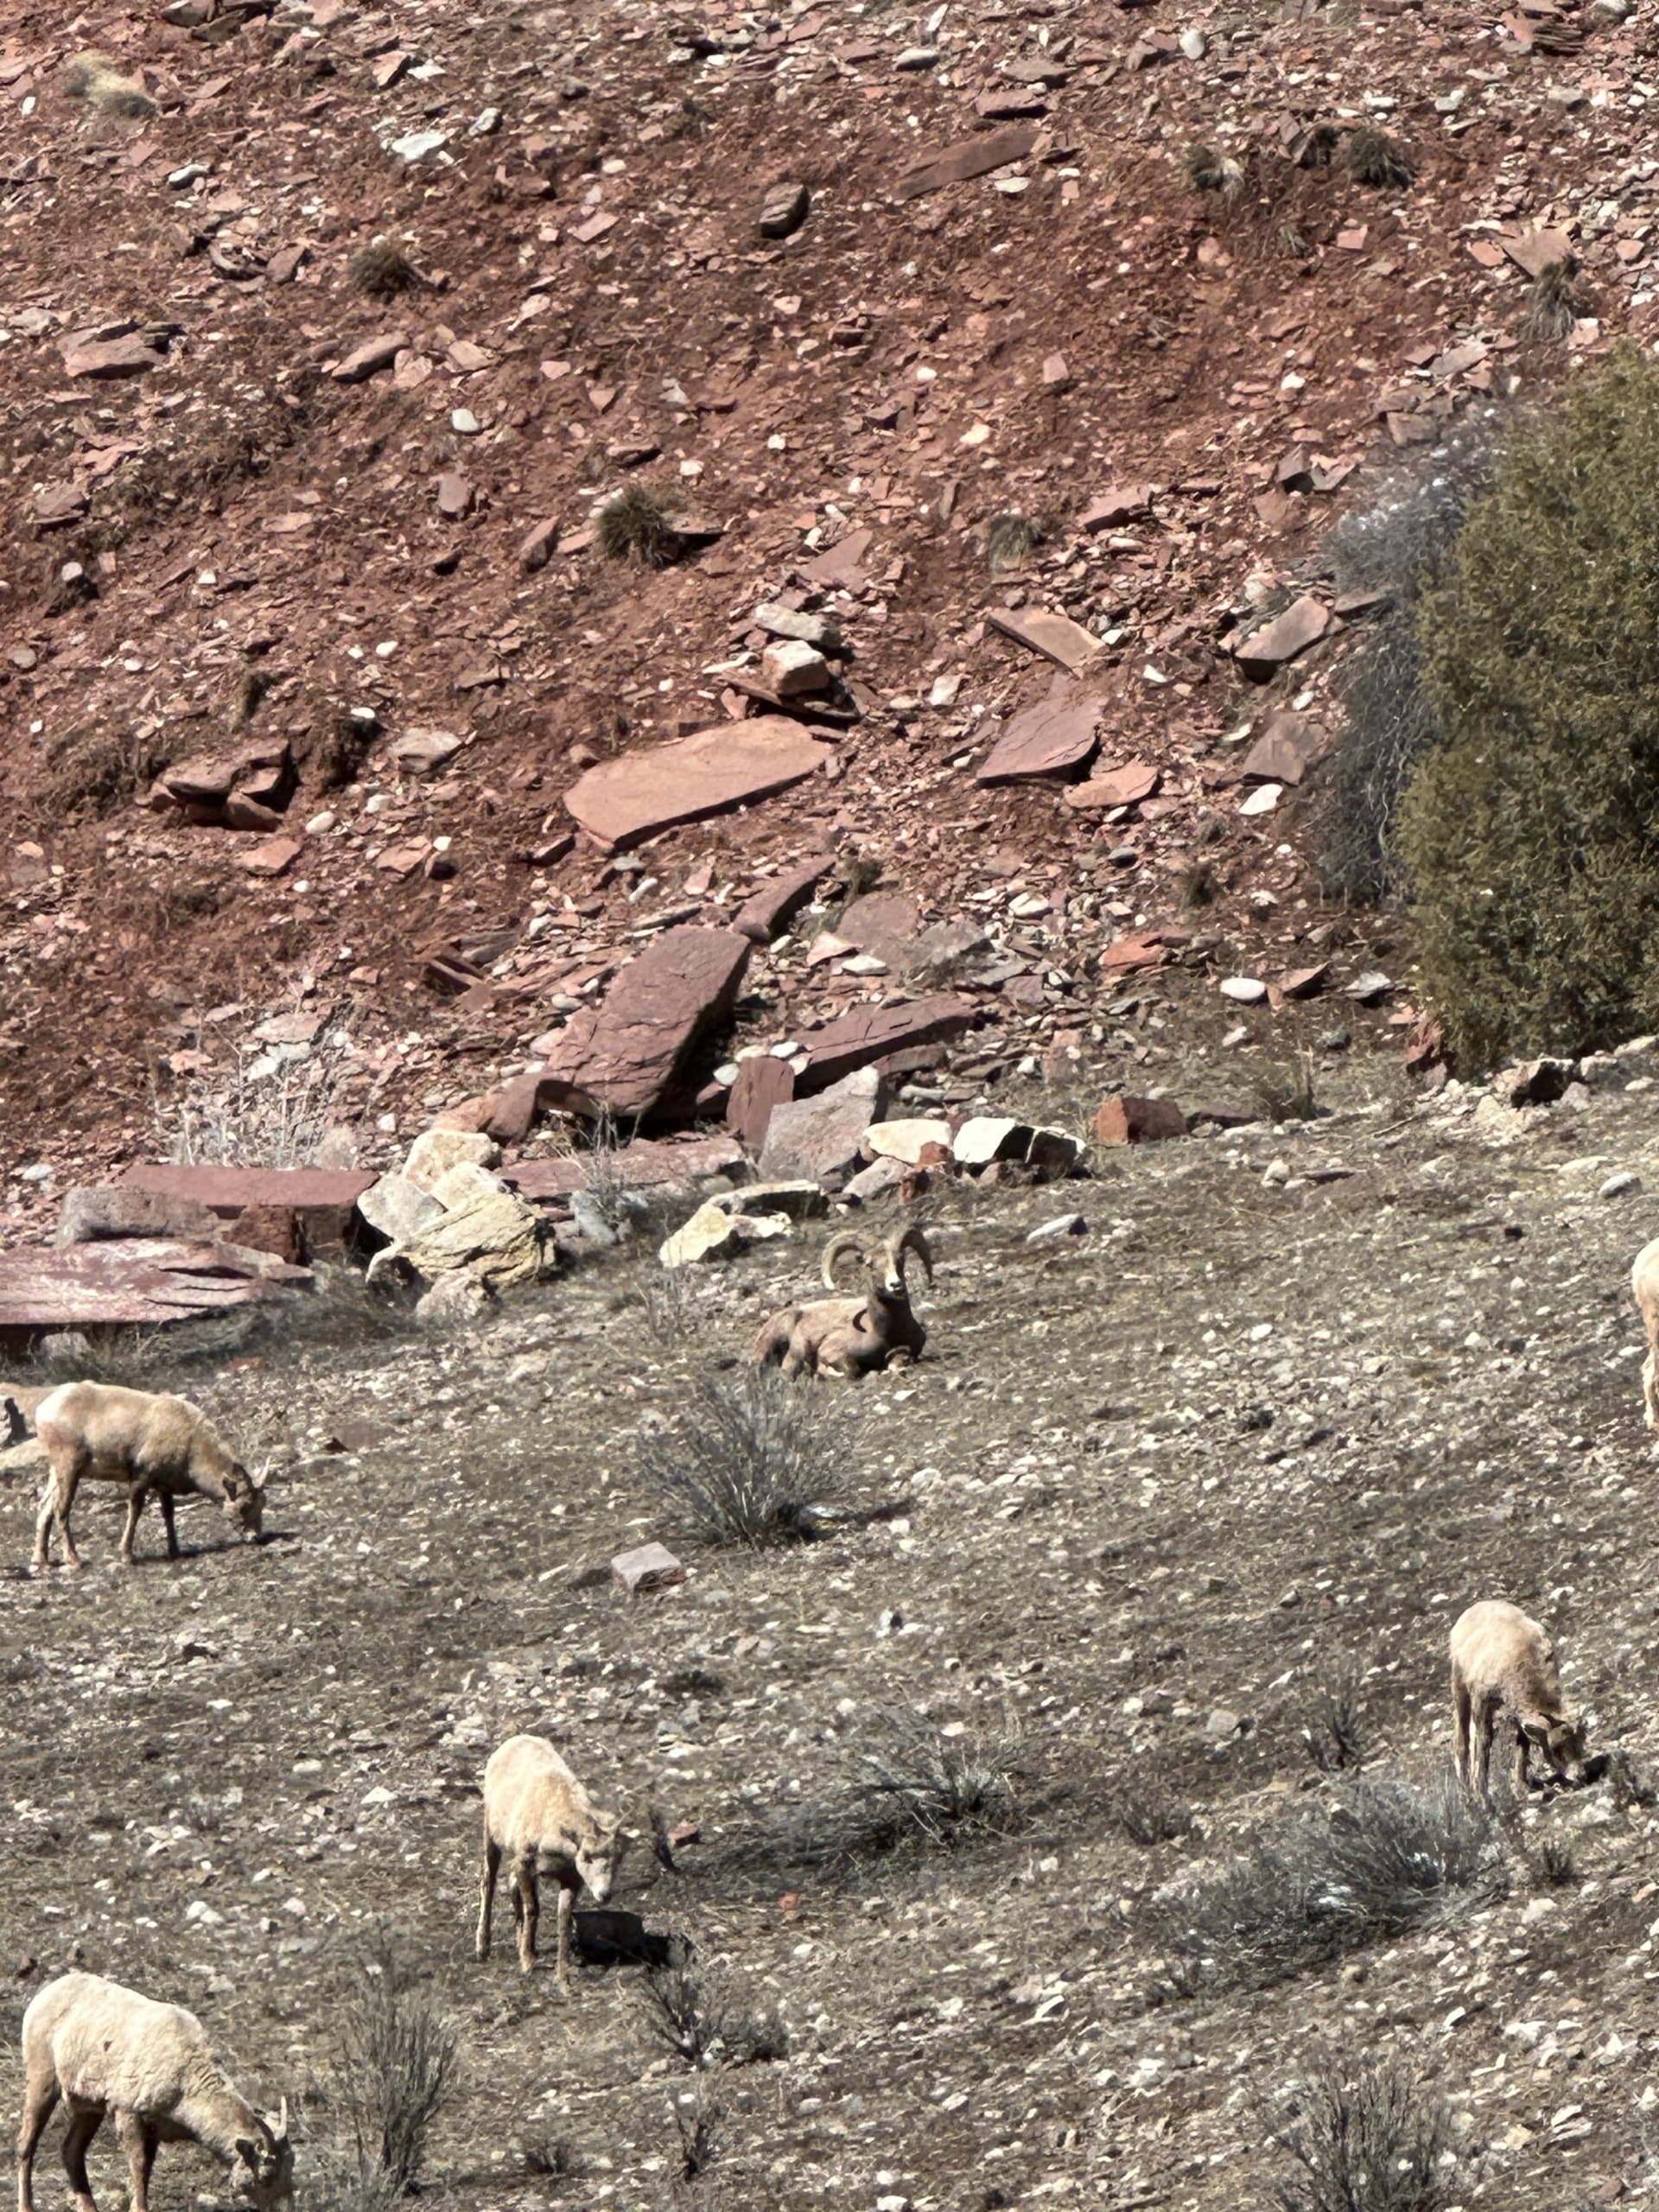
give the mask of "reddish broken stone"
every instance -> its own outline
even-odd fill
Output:
[[[731,931],[678,927],[664,931],[634,962],[620,969],[601,1005],[576,1013],[558,1035],[544,1067],[544,1082],[567,1109],[591,1113],[607,1109],[618,1119],[645,1120],[685,1109],[696,1088],[692,1065],[701,1044],[728,1015],[753,949],[750,940]]]
[[[1501,237],[1498,242],[1503,254],[1526,274],[1536,281],[1547,270],[1573,259],[1572,241],[1565,232],[1547,228],[1523,230],[1516,235]]]
[[[1307,716],[1286,709],[1268,716],[1238,771],[1242,780],[1298,785],[1325,743],[1325,729]]]
[[[1166,948],[1157,935],[1149,932],[1121,937],[1102,951],[1099,957],[1102,969],[1112,973],[1125,974],[1162,966],[1167,957]]]
[[[1288,1000],[1302,1000],[1318,995],[1325,987],[1331,974],[1330,963],[1321,963],[1313,966],[1287,972],[1280,981],[1278,988],[1283,997]]]
[[[165,357],[141,334],[136,332],[104,340],[92,340],[67,346],[63,353],[64,369],[70,377],[109,380],[138,375],[162,365]]]
[[[761,885],[733,918],[733,927],[759,944],[768,944],[810,902],[813,891],[833,863],[828,853],[810,859]]]
[[[652,1541],[612,1559],[612,1575],[618,1587],[632,1599],[684,1583],[687,1573],[682,1562],[658,1542]]]
[[[1095,810],[1135,804],[1154,794],[1160,780],[1160,772],[1154,766],[1137,760],[1116,768],[1099,771],[1087,781],[1068,789],[1065,795],[1067,804],[1082,810]]]
[[[1281,614],[1243,640],[1236,646],[1234,658],[1242,672],[1253,680],[1263,682],[1325,636],[1332,620],[1328,607],[1311,594],[1306,594]]]
[[[140,1163],[125,1171],[121,1186],[200,1202],[222,1221],[232,1222],[251,1209],[277,1209],[295,1216],[311,1249],[340,1243],[358,1199],[378,1179],[372,1173],[357,1170],[252,1168],[181,1163]]]
[[[408,334],[397,331],[363,342],[327,372],[334,380],[342,383],[363,382],[373,375],[392,367],[399,353],[407,350],[410,341]]]
[[[284,873],[299,856],[302,849],[302,841],[295,836],[277,836],[263,840],[259,843],[236,855],[235,865],[249,874],[273,878]]]
[[[1075,676],[1089,666],[1103,649],[1101,641],[1065,615],[1045,610],[1027,610],[1012,613],[993,609],[987,616],[989,625],[1014,641],[1039,653]]]
[[[537,524],[522,540],[518,550],[519,565],[527,573],[536,572],[546,565],[558,539],[560,528],[558,520],[556,517]]]
[[[767,1053],[741,1061],[725,1109],[725,1127],[741,1140],[750,1154],[760,1154],[774,1108],[790,1103],[794,1097],[794,1075],[786,1063]]]
[[[218,1236],[219,1218],[197,1199],[124,1185],[79,1187],[66,1192],[53,1242],[60,1246],[139,1237],[158,1237],[198,1243]]]
[[[1154,486],[1147,483],[1113,486],[1094,500],[1080,518],[1081,528],[1091,531],[1145,518],[1150,512]]]
[[[976,782],[986,785],[1068,775],[1087,764],[1096,752],[1097,728],[1106,704],[1102,696],[1062,678],[1046,698],[1014,715],[976,773]]]
[[[1186,1116],[1173,1100],[1146,1098],[1124,1093],[1109,1096],[1099,1108],[1094,1125],[1095,1141],[1109,1146],[1165,1141],[1185,1136],[1189,1129]]]
[[[893,187],[895,198],[904,201],[926,194],[952,182],[970,181],[1003,165],[1024,158],[1034,148],[1039,133],[1030,124],[1016,124],[958,143],[951,147],[926,153],[907,165]]]
[[[719,1135],[667,1141],[638,1139],[607,1154],[605,1171],[626,1189],[666,1189],[689,1185],[702,1179],[746,1166],[743,1147],[731,1136]],[[592,1185],[594,1169],[589,1156],[580,1154],[519,1162],[499,1169],[500,1179],[526,1199],[542,1201],[563,1198]]]
[[[563,798],[566,810],[609,851],[621,851],[664,829],[707,817],[773,795],[804,779],[833,757],[833,750],[786,716],[768,716],[703,730],[675,743],[601,763],[584,774]]]
[[[771,1115],[760,1163],[761,1175],[768,1181],[817,1180],[841,1176],[859,1164],[865,1132],[887,1111],[887,1084],[874,1067],[861,1068],[809,1099],[798,1098],[776,1105]]]
[[[226,1232],[226,1242],[240,1249],[269,1253],[292,1265],[303,1265],[308,1254],[302,1217],[294,1208],[283,1205],[256,1205],[244,1209],[231,1223]]]
[[[44,1332],[65,1329],[163,1325],[307,1287],[310,1274],[263,1255],[237,1253],[222,1245],[147,1237],[60,1247],[15,1247],[0,1253],[0,1344],[25,1344]]]
[[[798,1097],[820,1090],[856,1070],[884,1060],[893,1054],[944,1043],[973,1026],[976,1010],[969,1003],[949,994],[937,994],[905,1004],[859,1009],[803,1036],[806,1058],[795,1071]]]

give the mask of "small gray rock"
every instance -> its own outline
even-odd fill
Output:
[[[1028,1244],[1057,1242],[1065,1237],[1078,1237],[1088,1234],[1088,1224],[1083,1214],[1073,1212],[1056,1217],[1029,1231],[1025,1241]]]

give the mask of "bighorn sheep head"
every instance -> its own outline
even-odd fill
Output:
[[[912,1252],[921,1262],[931,1287],[935,1273],[931,1250],[920,1229],[912,1224],[876,1246],[867,1246],[855,1231],[839,1231],[826,1245],[823,1260],[823,1278],[828,1288],[837,1288],[836,1269],[848,1256],[853,1256],[868,1268],[873,1290],[882,1296],[893,1299],[906,1297],[906,1262]]]

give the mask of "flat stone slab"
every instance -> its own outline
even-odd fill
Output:
[[[817,884],[835,863],[828,853],[813,856],[759,887],[734,917],[732,926],[758,943],[769,944],[810,902]]]
[[[687,1573],[682,1562],[664,1546],[653,1541],[614,1557],[611,1563],[613,1577],[619,1588],[631,1598],[684,1583]]]
[[[136,1237],[162,1238],[200,1243],[218,1236],[219,1217],[197,1199],[126,1185],[104,1186],[76,1187],[66,1193],[53,1243],[62,1247]]]
[[[937,994],[900,1005],[861,1008],[802,1037],[806,1058],[796,1069],[797,1098],[823,1090],[849,1074],[896,1053],[944,1042],[966,1032],[977,1018],[975,1007],[951,994]]]
[[[64,1247],[20,1247],[0,1254],[0,1339],[73,1328],[162,1325],[267,1299],[311,1284],[310,1270],[221,1245],[156,1238],[129,1238]]]
[[[543,1085],[569,1110],[593,1113],[606,1109],[617,1118],[632,1121],[688,1108],[695,1088],[690,1066],[702,1043],[728,1018],[753,945],[736,931],[682,926],[664,931],[639,958],[620,971],[600,1006],[576,1013],[558,1035],[543,1068]]]
[[[1114,768],[1099,771],[1085,782],[1069,788],[1064,795],[1067,804],[1082,810],[1103,810],[1137,803],[1155,792],[1160,781],[1160,772],[1155,766],[1137,760]]]
[[[1096,752],[1099,723],[1106,704],[1101,696],[1077,684],[1061,682],[1042,700],[1015,715],[976,773],[976,783],[990,785],[1031,779],[1065,777],[1086,766]]]
[[[276,1169],[175,1163],[140,1163],[128,1169],[121,1179],[123,1185],[175,1198],[197,1200],[222,1219],[232,1219],[251,1206],[285,1207],[301,1215],[347,1213],[378,1179],[373,1173],[360,1170]]]
[[[1044,610],[1033,610],[1014,613],[990,610],[986,618],[991,626],[1013,641],[1053,661],[1070,674],[1077,675],[1086,669],[1103,650],[1102,641],[1064,614]]]
[[[731,1137],[712,1135],[679,1142],[639,1140],[617,1148],[609,1155],[607,1172],[626,1189],[669,1188],[689,1185],[702,1178],[744,1166],[747,1160],[741,1145]],[[588,1155],[521,1161],[500,1168],[499,1179],[525,1198],[542,1201],[566,1198],[590,1186],[593,1173]]]
[[[1007,163],[1024,158],[1034,148],[1039,133],[1033,125],[1020,124],[967,139],[950,147],[928,152],[908,165],[893,186],[894,197],[903,201],[924,195],[953,182],[969,181]]]
[[[792,1101],[794,1091],[793,1074],[787,1064],[768,1054],[762,1054],[741,1062],[728,1096],[724,1116],[726,1128],[753,1154],[759,1154],[765,1143],[772,1110]]]
[[[564,806],[578,823],[609,851],[621,851],[667,828],[706,818],[774,795],[807,778],[833,756],[833,747],[814,738],[796,721],[776,715],[714,728],[671,744],[604,762],[587,772],[564,796]]]
[[[1255,681],[1267,681],[1280,667],[1294,659],[1325,636],[1332,620],[1327,606],[1311,594],[1305,594],[1278,617],[1240,643],[1234,656],[1241,672]]]

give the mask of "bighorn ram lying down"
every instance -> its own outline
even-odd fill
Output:
[[[1659,1238],[1643,1247],[1633,1264],[1631,1280],[1634,1296],[1646,1328],[1649,1351],[1642,1370],[1646,1421],[1649,1429],[1659,1432]]]
[[[22,2041],[26,2081],[18,2145],[19,2212],[33,2212],[32,2170],[36,2148],[57,2104],[66,2100],[70,2112],[61,2155],[79,2212],[97,2212],[86,2172],[86,2152],[105,2115],[111,2113],[131,2170],[131,2212],[147,2212],[150,2171],[159,2142],[196,2141],[232,2170],[234,2184],[263,2212],[292,2204],[294,2162],[288,2138],[286,2099],[274,2124],[262,2118],[232,2085],[197,2018],[180,2007],[156,2002],[99,1976],[75,1971],[45,1986],[23,2015]]]
[[[529,1974],[535,1965],[542,1875],[558,1882],[556,1978],[568,1986],[569,1927],[576,1896],[585,1884],[597,1903],[605,1903],[630,1838],[618,1817],[600,1811],[554,1747],[543,1738],[520,1733],[502,1743],[486,1764],[483,1783],[484,1861],[476,1947],[480,1961],[489,1957],[492,1910],[497,1878],[504,1857],[507,1862],[522,1971]]]
[[[81,1567],[68,1521],[78,1486],[84,1478],[123,1482],[129,1491],[127,1519],[120,1546],[121,1560],[133,1565],[133,1540],[140,1516],[152,1491],[159,1496],[169,1558],[180,1556],[174,1517],[176,1498],[197,1494],[219,1503],[227,1519],[252,1538],[262,1530],[263,1491],[213,1431],[202,1412],[183,1398],[85,1382],[63,1385],[41,1400],[35,1412],[35,1427],[50,1461],[36,1532],[34,1567],[46,1568],[51,1526],[56,1521],[69,1568]]]
[[[1450,1640],[1458,1770],[1484,1800],[1490,1796],[1489,1769],[1493,1732],[1503,1712],[1512,1716],[1516,1735],[1516,1786],[1518,1796],[1527,1789],[1529,1747],[1541,1749],[1556,1777],[1575,1786],[1585,1779],[1582,1725],[1566,1714],[1553,1645],[1545,1630],[1507,1601],[1484,1601],[1470,1606],[1453,1624]]]
[[[912,1309],[906,1276],[906,1258],[912,1252],[924,1266],[930,1287],[933,1279],[932,1256],[922,1231],[912,1224],[876,1247],[868,1248],[855,1233],[843,1230],[830,1239],[823,1256],[823,1278],[827,1287],[836,1288],[836,1267],[849,1255],[868,1266],[870,1287],[864,1296],[837,1296],[785,1308],[767,1319],[756,1340],[753,1357],[758,1363],[779,1363],[785,1375],[828,1371],[855,1378],[885,1367],[896,1357],[912,1363],[920,1357],[927,1332]]]

